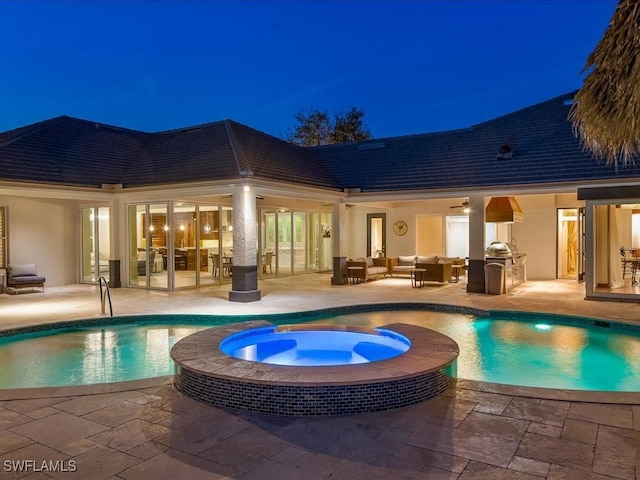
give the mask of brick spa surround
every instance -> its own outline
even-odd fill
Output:
[[[245,330],[274,324],[264,321],[249,321],[203,330],[182,339],[170,351],[175,364],[174,383],[177,389],[187,396],[211,405],[273,415],[305,416],[310,415],[337,415],[386,410],[414,404],[439,394],[451,387],[456,379],[456,359],[459,353],[458,345],[450,338],[432,330],[417,326],[398,323],[382,326],[406,336],[412,343],[407,352],[389,359],[361,364],[329,366],[284,366],[237,359],[224,354],[218,346],[227,336]],[[346,330],[350,327],[335,325],[336,330]],[[308,325],[308,329],[313,330],[315,325]]]

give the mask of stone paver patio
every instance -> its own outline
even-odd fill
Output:
[[[516,389],[462,380],[447,393],[415,405],[390,411],[338,417],[275,417],[214,408],[185,397],[173,388],[170,377],[131,383],[125,391],[115,386],[38,389],[23,391],[0,390],[0,478],[175,479],[367,479],[566,479],[640,479],[640,403],[637,396],[593,395],[574,396],[571,392],[551,391],[539,395],[537,389]],[[583,300],[581,286],[571,281],[529,282],[507,295],[491,296],[464,293],[464,283],[412,290],[407,279],[386,279],[355,286],[329,286],[327,275],[316,274],[286,279],[275,279],[261,282],[264,300],[248,305],[226,302],[227,286],[169,293],[126,289],[112,291],[116,314],[149,312],[254,313],[307,310],[336,305],[419,301],[471,306],[484,309],[513,309],[585,315],[637,323],[637,305]],[[43,294],[0,295],[1,329],[37,323],[100,316],[100,300],[94,286],[51,287]]]

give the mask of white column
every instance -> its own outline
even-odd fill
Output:
[[[261,294],[257,287],[257,250],[256,195],[251,187],[244,185],[238,185],[233,188],[233,255],[232,278],[232,289],[229,293],[229,301],[248,302],[260,300]]]
[[[347,240],[346,213],[346,204],[342,203],[336,203],[333,205],[332,220],[332,233],[333,275],[331,279],[331,284],[336,285],[347,284],[346,263],[346,244]]]
[[[485,289],[484,284],[485,246],[485,196],[476,195],[469,197],[470,208],[469,219],[469,257],[467,291],[470,292],[484,293]]]
[[[126,206],[120,197],[116,195],[109,205],[109,213],[110,217],[109,226],[110,230],[109,234],[110,248],[109,264],[110,280],[110,288],[118,288],[122,286],[122,279],[124,275],[125,266],[121,260],[127,258],[126,247],[126,240],[127,228],[126,221],[127,217]]]

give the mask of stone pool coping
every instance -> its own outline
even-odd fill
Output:
[[[447,391],[455,384],[455,363],[460,349],[454,340],[439,332],[415,325],[400,323],[387,324],[379,327],[405,336],[411,343],[411,347],[404,353],[387,359],[365,363],[322,366],[279,365],[234,358],[221,351],[220,344],[231,335],[277,325],[266,321],[254,321],[231,324],[223,327],[207,329],[191,334],[175,344],[170,353],[175,363],[174,386],[187,396],[212,406],[238,409],[260,414],[298,416],[339,415],[389,410],[418,403]],[[349,331],[351,327],[342,325],[321,325],[315,329],[324,330]],[[314,324],[294,328],[313,330]]]
[[[401,355],[381,361],[351,365],[325,366],[285,366],[242,360],[224,354],[218,347],[221,341],[229,335],[254,328],[273,326],[269,321],[251,321],[203,330],[182,339],[172,348],[171,355],[175,363],[198,373],[214,375],[221,378],[267,384],[292,385],[327,385],[358,384],[403,379],[420,374],[429,373],[453,362],[459,354],[457,343],[441,333],[418,326],[399,323],[385,325],[380,327],[394,331],[406,336],[411,342],[411,348]],[[340,331],[342,326],[338,325],[336,329]]]

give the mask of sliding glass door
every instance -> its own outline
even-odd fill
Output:
[[[170,271],[168,260],[171,254],[168,249],[169,237],[169,225],[167,215],[168,210],[166,202],[157,204],[146,204],[130,205],[128,209],[129,263],[128,267],[129,273],[129,286],[165,289],[169,287]]]
[[[262,262],[262,276],[273,274],[288,275],[330,270],[332,265],[331,234],[331,213],[291,211],[283,210],[276,211],[262,210],[261,215],[260,245]]]
[[[147,203],[128,205],[128,257],[129,285],[148,288],[169,289],[198,286],[215,283],[218,279],[217,275],[219,271],[215,268],[216,256],[220,254],[221,246],[226,246],[232,252],[231,225],[231,208],[227,214],[225,207],[179,203]],[[220,217],[220,209],[224,212],[223,217],[229,222],[223,229],[229,232],[221,232]]]
[[[278,211],[276,217],[277,238],[276,240],[277,250],[276,254],[277,274],[282,275],[291,275],[292,271],[292,219],[291,212],[285,211]]]
[[[197,248],[196,206],[192,204],[175,203],[173,211],[174,221],[173,227],[174,235],[173,249],[175,272],[175,284],[176,288],[193,286],[197,285],[197,279],[200,263]]]
[[[109,281],[110,238],[109,217],[109,207],[86,207],[81,210],[82,222],[82,236],[81,281],[84,283],[97,283],[100,276]]]

